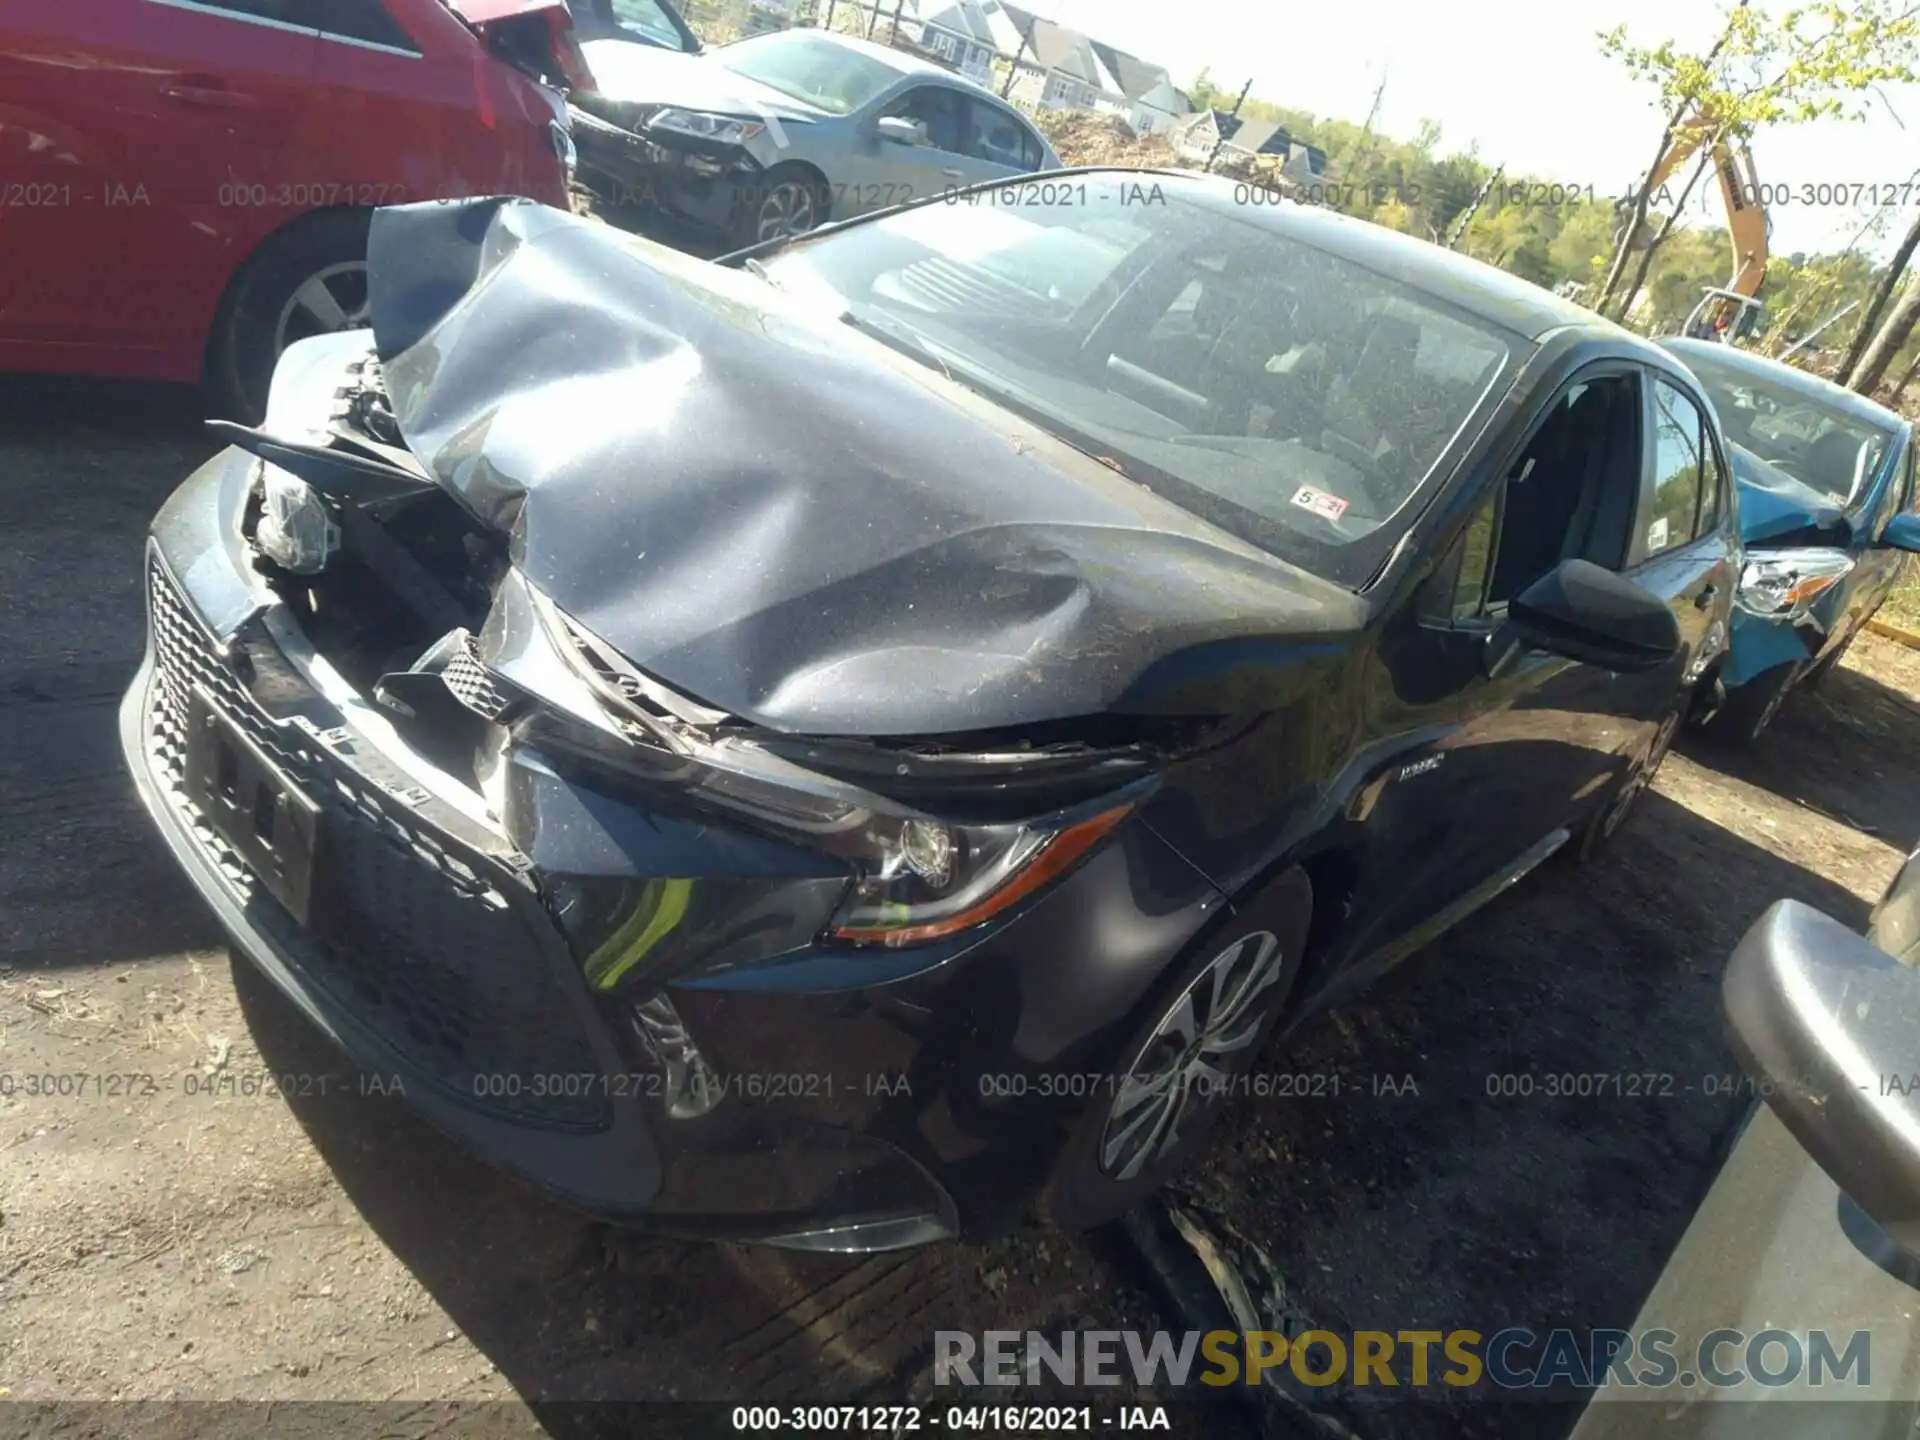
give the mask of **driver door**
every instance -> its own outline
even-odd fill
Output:
[[[977,172],[977,164],[966,154],[970,109],[968,96],[953,87],[937,83],[918,84],[878,105],[864,125],[858,161],[848,167],[842,185],[834,193],[832,214],[840,219],[946,193],[988,177]],[[874,125],[880,118],[905,118],[917,125],[920,138],[917,144],[907,144],[881,137]]]
[[[1496,666],[1509,602],[1565,559],[1579,557],[1618,571],[1627,568],[1648,462],[1643,401],[1646,378],[1639,366],[1608,362],[1566,382],[1504,453],[1497,479],[1486,486],[1442,552],[1432,576],[1382,636],[1379,673],[1369,679],[1370,733],[1395,736],[1358,792],[1349,816],[1363,824],[1367,869],[1378,878],[1372,902],[1354,907],[1366,928],[1354,936],[1355,953],[1386,963],[1424,940],[1437,919],[1484,888],[1523,872],[1572,836],[1620,760],[1647,736],[1648,719],[1678,691],[1672,670],[1645,676],[1619,675],[1545,652],[1525,651]]]

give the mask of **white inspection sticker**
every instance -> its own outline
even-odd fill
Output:
[[[1335,495],[1303,485],[1292,498],[1292,503],[1329,519],[1339,520],[1349,506],[1349,502]]]
[[[1665,547],[1669,534],[1669,519],[1661,516],[1649,525],[1647,537],[1647,544],[1649,551],[1659,551]]]

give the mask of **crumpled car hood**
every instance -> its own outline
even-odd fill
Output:
[[[1090,714],[1244,714],[1298,698],[1302,660],[1340,646],[1366,621],[1360,598],[1238,541],[946,378],[890,351],[745,271],[711,265],[531,202],[494,199],[376,211],[370,239],[371,321],[395,418],[412,451],[484,523],[508,536],[511,561],[555,603],[649,674],[701,701],[778,730],[821,735],[918,736],[1013,727]]]
[[[1743,543],[1754,544],[1810,529],[1833,530],[1845,536],[1850,526],[1844,510],[1822,494],[1771,465],[1752,452],[1729,441],[1732,464],[1738,492],[1740,530]]]

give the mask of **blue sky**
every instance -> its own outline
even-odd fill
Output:
[[[1254,5],[1250,0],[1033,0],[1040,13],[1168,67],[1182,85],[1207,65],[1217,83],[1231,90],[1252,76],[1255,95],[1324,116],[1363,121],[1384,71],[1381,129],[1410,138],[1423,118],[1442,125],[1442,152],[1478,145],[1480,157],[1515,171],[1619,194],[1649,162],[1662,125],[1651,86],[1637,85],[1599,51],[1597,31],[1622,22],[1638,44],[1670,39],[1695,50],[1711,45],[1725,11],[1713,0],[1600,0],[1598,6],[1485,0],[1409,3],[1360,0],[1281,6]],[[1898,87],[1859,123],[1827,122],[1766,130],[1752,148],[1757,177],[1768,184],[1901,184],[1920,168],[1920,87]],[[1839,249],[1872,214],[1872,205],[1776,204],[1771,212],[1774,253]],[[1689,219],[1717,222],[1718,196],[1704,182],[1689,209]],[[1912,217],[1909,209],[1870,250],[1884,255]],[[1780,0],[1758,0],[1777,14]]]

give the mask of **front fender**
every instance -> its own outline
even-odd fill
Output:
[[[1720,677],[1728,690],[1733,691],[1782,665],[1805,662],[1817,652],[1826,635],[1825,627],[1810,621],[1799,624],[1757,616],[1736,608],[1732,615],[1730,653]]]

